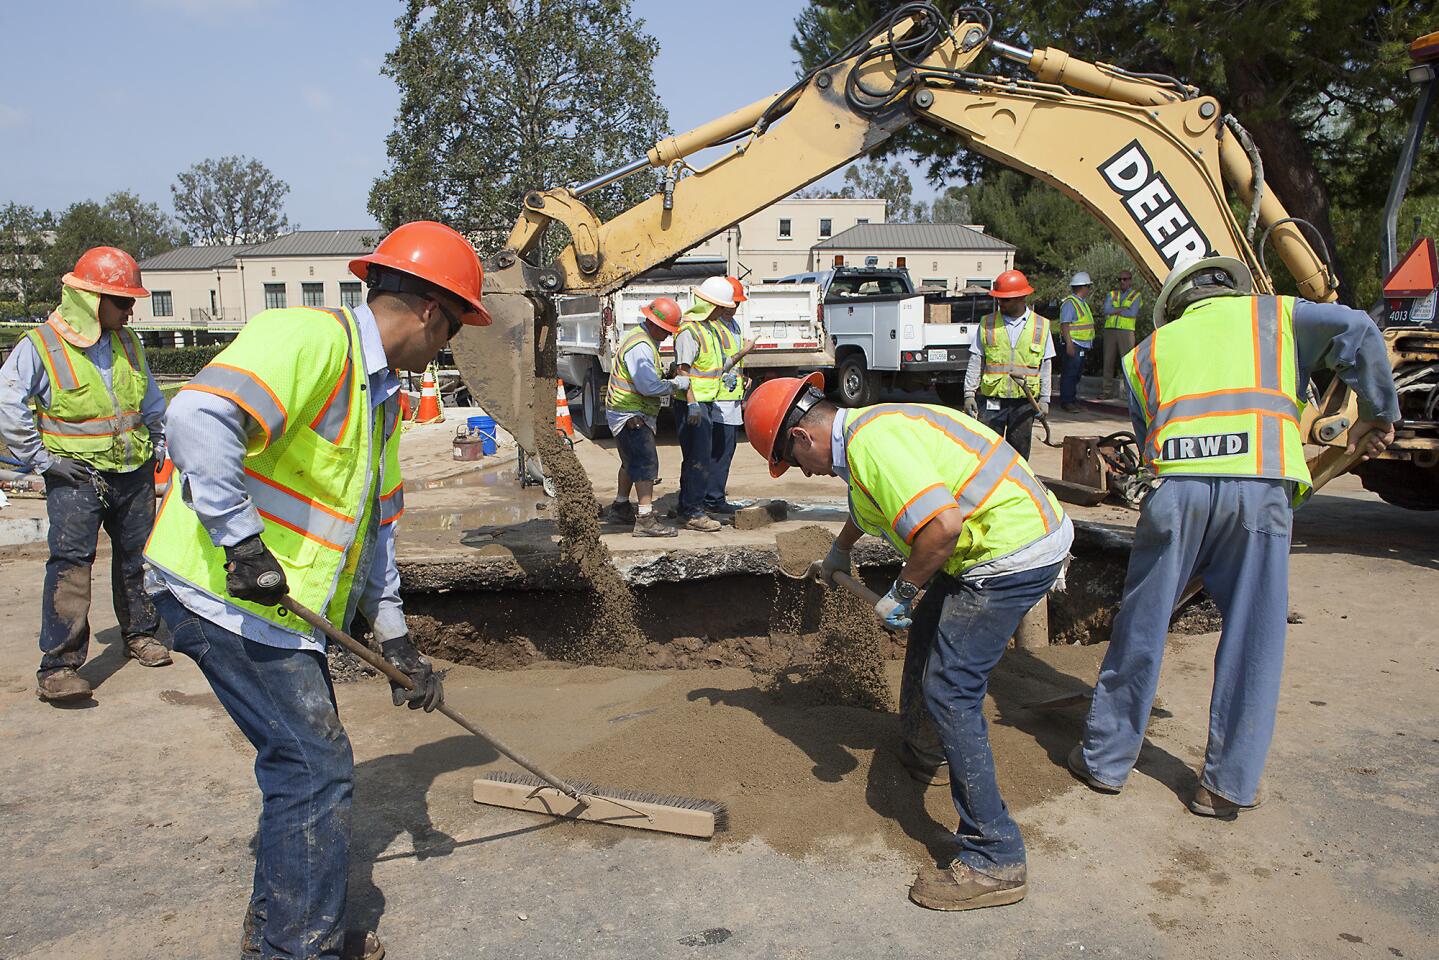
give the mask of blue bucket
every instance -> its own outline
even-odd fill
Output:
[[[484,455],[491,456],[497,453],[496,431],[497,427],[496,421],[490,416],[468,416],[467,423],[467,431],[472,435],[478,434],[482,440],[482,451]]]

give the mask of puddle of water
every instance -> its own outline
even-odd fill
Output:
[[[442,489],[464,487],[497,487],[507,483],[518,486],[514,473],[515,455],[511,455],[493,459],[453,474],[421,482],[417,485],[419,489]]]

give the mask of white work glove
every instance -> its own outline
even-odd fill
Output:
[[[1050,410],[1050,405],[1048,401],[1042,401],[1038,401],[1038,414],[1040,418],[1047,418]]]
[[[964,405],[964,413],[969,416],[977,419],[979,415],[979,409],[976,397],[972,394],[965,396]]]
[[[911,626],[912,620],[911,612],[913,600],[905,600],[898,595],[896,588],[898,581],[877,603],[874,609],[883,621],[886,627],[892,630],[906,629]]]
[[[675,393],[684,393],[690,388],[690,378],[686,375],[680,375],[672,378],[666,381],[671,387]]]
[[[851,556],[849,551],[841,549],[836,542],[831,547],[826,557],[811,564],[808,574],[811,578],[831,586],[835,585],[834,574],[838,571],[849,572],[851,568]]]

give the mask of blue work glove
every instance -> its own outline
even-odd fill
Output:
[[[825,558],[812,564],[809,570],[809,574],[813,579],[830,586],[835,586],[834,574],[839,571],[848,573],[851,568],[851,561],[850,552],[839,548],[837,543],[832,545]]]
[[[908,629],[912,622],[911,614],[913,599],[904,599],[899,596],[897,589],[899,581],[897,580],[888,593],[879,599],[875,607],[875,611],[882,619],[886,627],[892,630]]]
[[[680,375],[674,377],[667,381],[675,393],[681,394],[687,391],[690,386],[690,377],[686,375]]]
[[[708,422],[710,418],[708,410],[703,403],[696,402],[692,402],[687,404],[687,423],[692,426],[698,425],[702,421]]]
[[[724,388],[729,391],[735,390],[738,384],[738,376],[735,372],[731,371],[723,374],[721,378]]]

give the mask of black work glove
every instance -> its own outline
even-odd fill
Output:
[[[443,704],[443,692],[441,678],[434,672],[430,661],[419,653],[406,635],[381,643],[381,650],[385,658],[390,664],[410,678],[415,687],[409,691],[391,680],[392,701],[395,706],[406,704],[412,709],[422,709],[426,712],[432,712]]]
[[[270,606],[278,604],[288,591],[287,579],[279,563],[257,533],[235,545],[224,548],[226,557],[226,589],[235,598]]]
[[[53,482],[76,484],[89,483],[92,475],[92,469],[79,461],[72,458],[62,456],[53,458],[50,466],[44,471],[42,475]]]

